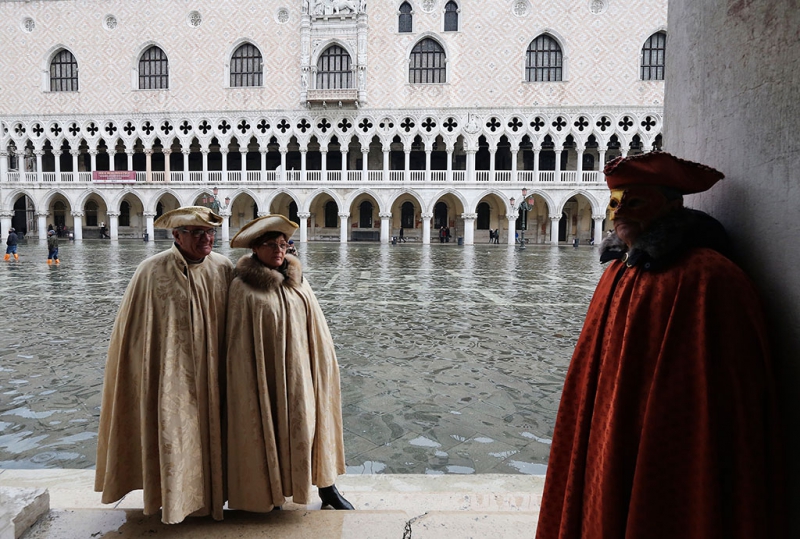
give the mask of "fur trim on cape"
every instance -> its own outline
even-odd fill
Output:
[[[639,237],[630,249],[614,232],[604,238],[600,246],[600,261],[605,262],[623,258],[627,252],[627,263],[632,266],[643,260],[650,264],[645,268],[655,270],[666,267],[692,248],[708,248],[730,258],[729,240],[723,226],[714,218],[703,212],[686,208],[681,208],[652,223],[649,229]]]
[[[255,288],[264,289],[274,289],[284,284],[284,280],[288,286],[299,286],[302,281],[302,266],[299,259],[291,255],[285,255],[284,263],[280,268],[272,269],[263,264],[254,254],[241,256],[235,268],[235,277],[239,277],[243,282]]]

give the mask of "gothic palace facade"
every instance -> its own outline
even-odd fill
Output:
[[[601,169],[612,157],[659,148],[661,141],[667,0],[371,0],[171,0],[0,0],[0,232],[4,238],[10,227],[43,239],[50,224],[69,227],[77,239],[99,237],[98,226],[107,222],[111,238],[154,236],[153,221],[161,213],[187,204],[220,204],[223,242],[255,216],[281,212],[300,224],[299,241],[388,241],[403,228],[405,237],[428,244],[443,225],[466,244],[488,241],[489,230],[499,229],[501,241],[511,243],[522,228],[527,242],[546,243],[598,240],[604,231],[608,195]]]

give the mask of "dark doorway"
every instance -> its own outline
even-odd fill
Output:
[[[434,212],[434,228],[438,229],[444,226],[448,226],[448,222],[447,220],[448,214],[448,210],[447,205],[443,202],[439,202],[435,205]]]
[[[365,201],[360,204],[359,209],[359,228],[372,228],[373,218],[373,205],[370,201]]]
[[[566,214],[562,212],[561,220],[559,220],[558,231],[558,241],[563,242],[567,241],[567,226],[568,218]]]

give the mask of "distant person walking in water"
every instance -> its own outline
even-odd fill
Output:
[[[7,246],[6,253],[4,259],[5,261],[9,261],[12,255],[16,261],[20,259],[17,253],[18,237],[16,233],[14,228],[11,228],[6,242]]]
[[[400,227],[399,234],[399,241],[404,242],[406,242],[407,241],[404,235],[404,228],[402,227]]]
[[[58,258],[58,239],[54,230],[50,229],[48,232],[47,244],[48,248],[48,257],[47,261],[48,265],[54,264],[60,264],[60,260]]]

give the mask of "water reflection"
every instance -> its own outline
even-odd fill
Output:
[[[504,245],[394,245],[318,243],[299,246],[306,273],[328,318],[341,366],[347,463],[349,473],[542,473],[547,460],[554,420],[564,376],[592,292],[602,270],[594,248],[533,246],[521,252]],[[113,320],[124,290],[138,262],[170,245],[166,242],[88,240],[60,246],[61,266],[47,266],[45,245],[34,240],[20,246],[20,261],[0,265],[0,301],[4,330],[0,336],[0,468],[93,467],[105,355]],[[217,250],[235,260],[245,252],[220,245]]]

